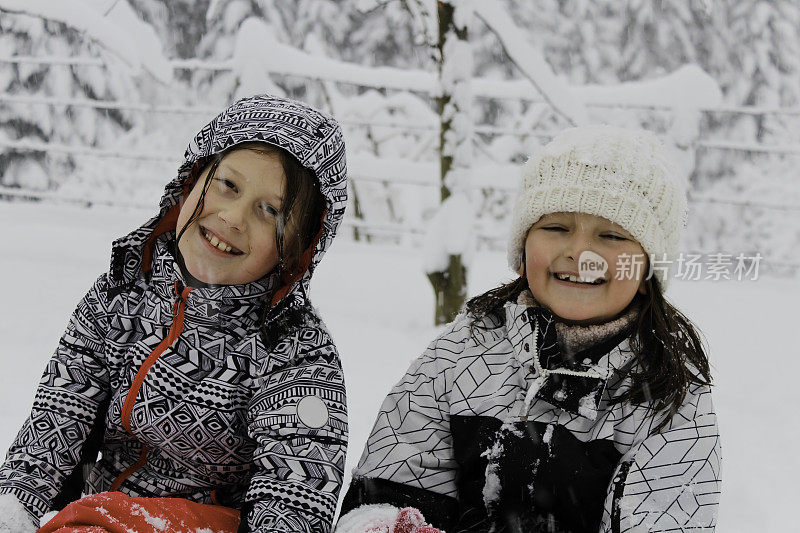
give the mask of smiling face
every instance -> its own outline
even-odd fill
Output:
[[[278,262],[278,218],[282,205],[286,181],[279,155],[244,149],[237,149],[225,155],[219,163],[208,185],[200,215],[189,222],[201,196],[211,165],[204,170],[182,205],[177,222],[178,235],[185,226],[185,231],[179,240],[178,247],[190,274],[204,283],[230,285],[247,283],[260,279],[272,270]]]
[[[645,253],[640,244],[622,227],[603,218],[582,213],[555,213],[542,216],[529,230],[525,243],[524,272],[534,299],[566,322],[581,324],[601,323],[615,318],[629,305],[638,291],[644,292],[644,278],[648,269]],[[608,266],[603,273],[602,262]]]

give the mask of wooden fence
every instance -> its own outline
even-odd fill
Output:
[[[438,193],[438,165],[434,162],[404,161],[403,172],[390,172],[397,162],[356,155],[348,158],[352,190],[357,198],[360,187],[423,187],[433,199]],[[299,65],[270,74],[384,90],[408,91],[431,98],[436,89],[435,79],[429,72],[409,71],[399,76],[394,72],[377,80],[373,69],[354,65],[333,75],[326,71],[325,77]],[[86,98],[69,98],[0,93],[0,103],[9,106],[51,106],[145,113],[161,117],[188,116],[209,117],[219,111],[219,107],[160,105],[156,103],[95,100]],[[177,154],[151,151],[146,152],[111,150],[96,146],[15,140],[0,137],[0,148],[4,152],[32,152],[67,155],[76,158],[108,158],[177,165]],[[345,224],[354,237],[416,243],[424,232],[424,221],[404,222],[374,220],[355,209],[350,209]],[[709,138],[697,138],[690,149],[699,155],[705,151],[743,152],[762,154],[800,155],[800,144],[773,145]],[[475,98],[518,99],[530,102],[541,102],[532,86],[525,80],[502,81],[474,79],[473,91]],[[791,218],[795,224],[800,224],[800,205],[789,202],[770,202],[757,199],[725,198],[704,196],[695,192],[690,193],[690,203],[696,207],[706,204],[720,204],[745,209],[776,210]],[[92,203],[140,206],[122,198],[94,199],[90,201],[55,190],[40,190],[0,186],[0,198],[85,204]],[[346,135],[349,129],[377,127],[407,131],[426,131],[437,135],[439,126],[433,113],[429,122],[388,120],[373,121],[338,116]],[[701,115],[727,115],[800,117],[800,108],[728,106],[697,109]],[[511,194],[516,182],[516,166],[509,162],[482,169],[480,174],[492,176],[509,175],[513,178],[505,181],[475,179],[474,187],[486,193]],[[99,58],[0,56],[0,64],[37,64],[104,68],[104,63]],[[496,124],[474,124],[475,134],[552,137],[553,131],[522,131]],[[230,64],[192,61],[172,61],[173,69],[192,72],[207,71],[225,72],[234,69]],[[672,111],[668,106],[595,103],[588,102],[587,107],[662,112]],[[501,247],[504,237],[487,225],[479,225],[476,229],[479,244],[493,247]],[[775,265],[793,272],[800,270],[800,262],[779,262]]]

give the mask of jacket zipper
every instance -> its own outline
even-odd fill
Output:
[[[145,360],[137,372],[124,401],[121,414],[121,423],[125,430],[135,438],[130,425],[130,420],[133,406],[147,374],[153,365],[163,353],[168,348],[174,343],[183,331],[184,319],[184,313],[186,306],[186,300],[193,287],[186,287],[181,290],[177,280],[174,285],[174,292],[176,300],[172,308],[172,323],[167,335]],[[148,451],[148,447],[144,443],[138,460],[114,479],[110,487],[109,491],[117,491],[124,481],[137,470],[146,464]]]

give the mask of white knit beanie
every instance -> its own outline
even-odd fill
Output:
[[[515,271],[520,270],[525,242],[529,228],[545,214],[560,212],[580,212],[602,217],[622,226],[639,242],[647,254],[658,261],[675,259],[686,214],[686,190],[676,177],[674,168],[668,163],[664,147],[654,134],[646,131],[596,125],[572,128],[562,132],[532,157],[524,167],[522,181],[513,215],[508,252],[509,266]],[[664,269],[655,268],[654,272],[665,289],[670,277]]]

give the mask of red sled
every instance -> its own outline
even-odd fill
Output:
[[[240,520],[240,512],[236,509],[222,506],[202,504],[179,498],[155,498],[131,497],[119,492],[107,492],[85,497],[69,504],[36,533],[129,533],[133,531],[140,533],[189,533],[205,530],[222,533],[236,533]]]

